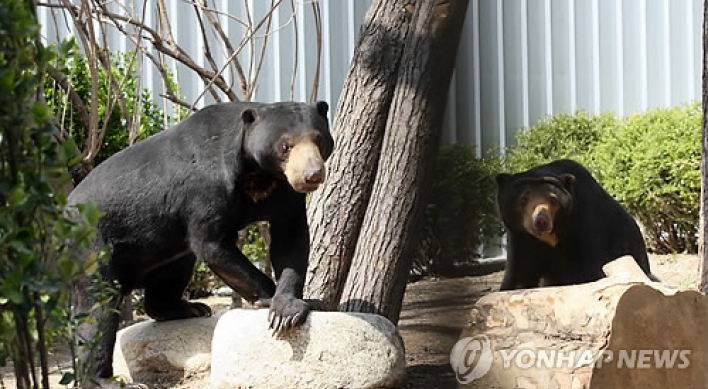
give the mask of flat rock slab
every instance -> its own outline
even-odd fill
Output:
[[[119,331],[114,352],[114,374],[133,382],[144,383],[150,385],[163,385],[170,386],[180,382],[186,378],[209,373],[211,362],[211,346],[212,336],[219,317],[204,317],[199,318],[162,322],[156,322],[152,320],[136,324]]]
[[[312,312],[304,325],[276,339],[268,328],[267,310],[236,309],[223,314],[213,332],[211,382],[213,389],[234,389],[238,388],[263,389],[333,389],[396,388],[402,384],[405,373],[405,355],[402,339],[396,327],[387,319],[382,316],[370,314],[333,312]]]

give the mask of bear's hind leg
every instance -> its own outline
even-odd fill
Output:
[[[145,278],[145,311],[152,318],[158,321],[163,321],[205,316],[211,316],[212,312],[209,306],[202,303],[186,301],[183,297],[184,292],[192,277],[196,261],[195,254],[189,253],[151,271]]]

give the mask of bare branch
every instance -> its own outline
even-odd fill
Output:
[[[78,37],[86,51],[87,64],[89,68],[91,83],[91,96],[98,96],[98,79],[97,64],[95,52],[95,47],[90,44],[90,42],[95,42],[95,37],[92,24],[87,28],[83,20],[82,15],[91,11],[87,10],[88,5],[86,1],[82,1],[80,7],[76,7],[71,5],[68,0],[61,0],[64,5],[71,7],[70,11],[76,30]],[[90,106],[89,113],[89,125],[87,128],[87,133],[85,147],[85,156],[86,160],[91,161],[96,153],[95,149],[98,127],[98,102],[96,98],[92,98],[89,102]]]
[[[191,105],[183,100],[180,99],[174,95],[169,93],[162,93],[158,95],[174,103],[194,112],[198,111]]]
[[[193,5],[193,8],[195,12],[201,32],[201,36],[204,48],[204,55],[209,63],[213,71],[217,71],[218,67],[212,55],[209,43],[208,38],[201,14],[198,7]],[[221,97],[212,89],[214,88],[209,88],[209,90],[216,101],[219,102],[221,101]],[[205,79],[205,83],[207,82]]]
[[[221,24],[215,16],[211,13],[220,14],[224,13],[205,7],[202,8],[205,9],[205,15],[221,39],[228,53],[232,53],[236,51],[233,46],[230,39],[228,37],[221,26]],[[236,70],[236,73],[239,79],[239,84],[241,91],[245,94],[248,83],[243,70],[237,57],[235,57],[230,62]]]
[[[250,85],[248,96],[250,101],[255,90],[256,81],[258,80],[263,64],[265,57],[265,53],[267,46],[269,33],[271,28],[272,20],[272,14],[267,17],[268,22],[266,26],[266,33],[263,38],[263,41],[261,47],[261,51],[255,71],[252,80],[251,87]],[[274,1],[275,0],[271,0],[271,9],[274,9],[276,7]]]
[[[48,74],[67,95],[76,109],[83,125],[86,129],[90,129],[90,119],[88,111],[81,97],[72,86],[65,74],[64,74],[52,66],[47,66],[47,72]]]
[[[207,37],[207,33],[205,27],[199,7],[193,2],[193,7],[203,39],[204,47],[204,54],[211,67],[213,71],[217,71],[218,68],[212,55],[210,46]]]
[[[314,76],[313,79],[313,84],[310,99],[310,101],[316,101],[319,87],[321,66],[322,44],[322,29],[321,10],[318,2],[314,1],[316,2],[312,2],[312,8],[316,27],[317,37],[316,41],[317,53],[317,58]]]
[[[218,15],[222,15],[239,23],[248,28],[249,24],[243,21],[235,16],[231,14],[226,12],[220,11],[215,7],[210,7],[205,4],[201,4],[196,0],[182,0],[191,3],[200,8],[204,10],[206,14],[212,13]]]
[[[295,84],[297,75],[298,63],[299,46],[296,43],[294,53],[294,61],[292,74],[291,78],[290,95],[290,100],[294,100],[294,96]],[[299,42],[299,38],[298,34],[296,12],[296,6],[294,0],[291,0],[291,8],[293,12],[293,22],[294,28],[295,42]]]
[[[248,40],[252,39],[255,34],[265,22],[272,14],[276,8],[271,8],[264,18],[252,29],[239,45],[239,47],[232,54],[216,75],[207,86],[208,89],[214,81],[215,82],[217,76],[223,80],[220,75],[227,68],[229,63],[238,55],[245,45]],[[195,102],[199,100],[203,95],[206,91],[205,88],[198,96],[195,100]],[[276,6],[283,0],[278,0]],[[239,101],[237,100],[231,100],[234,101]]]
[[[246,100],[251,100],[252,90],[253,92],[254,86],[252,81],[253,79],[253,74],[255,66],[254,64],[255,58],[255,40],[253,37],[247,38],[245,37],[241,40],[249,45],[249,52],[248,77],[249,82],[247,90],[245,92],[245,96],[244,96]],[[253,29],[253,20],[251,16],[251,12],[249,8],[249,2],[246,0],[243,1],[244,5],[245,13],[247,15],[248,27],[248,32],[253,31],[255,35],[255,29]]]
[[[159,32],[145,24],[131,17],[116,14],[103,8],[90,10],[97,15],[99,21],[103,23],[109,23],[127,36],[133,35],[126,30],[118,21],[131,25],[144,31],[150,35],[141,37],[150,41],[156,50],[180,62],[192,70],[207,83],[208,82],[207,88],[213,85],[217,87],[224,92],[231,101],[238,101],[238,96],[234,93],[232,89],[221,76],[221,71],[216,73],[203,68],[169,37],[165,39],[164,40]],[[62,0],[65,4],[61,5],[46,3],[41,3],[47,7],[62,8],[69,10],[75,10],[79,8],[70,4],[66,4],[68,0]],[[169,24],[166,20],[161,24],[169,26]],[[167,17],[163,10],[164,17]],[[203,96],[205,90],[199,98]]]

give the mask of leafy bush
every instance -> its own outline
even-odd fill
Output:
[[[637,218],[642,227],[649,249],[658,253],[679,252],[696,252],[700,198],[701,123],[702,113],[700,103],[673,108],[653,109],[645,113],[634,115],[623,121],[616,131],[609,132],[592,150],[589,165],[600,182],[611,193]]]
[[[139,135],[135,141],[141,140],[162,130],[165,126],[166,117],[161,109],[153,102],[151,93],[147,89],[139,90],[139,78],[132,60],[132,52],[126,53],[112,53],[112,76],[124,92],[123,97],[127,106],[140,111],[140,122]],[[129,145],[129,131],[118,104],[114,104],[111,113],[107,112],[110,100],[116,100],[110,93],[109,78],[107,73],[101,66],[98,71],[99,128],[108,120],[106,133],[99,151],[93,161],[96,165]],[[91,75],[86,57],[79,50],[78,46],[73,38],[68,38],[60,43],[57,47],[59,54],[52,63],[53,67],[66,76],[71,87],[77,93],[88,109],[91,98]],[[48,77],[45,81],[45,96],[49,105],[56,114],[64,128],[80,147],[88,138],[88,130],[80,117],[78,109],[56,81]],[[140,97],[141,104],[137,105]]]
[[[499,157],[477,158],[473,146],[461,144],[442,147],[436,162],[434,179],[426,212],[419,252],[420,256],[416,262],[414,272],[450,276],[456,273],[456,263],[469,262],[479,257],[479,247],[491,238],[501,235],[502,230],[496,214],[495,198],[496,188],[494,177],[501,169]]]
[[[0,116],[0,365],[5,365],[9,358],[13,362],[17,388],[49,388],[48,381],[49,368],[48,362],[49,346],[58,337],[67,335],[71,323],[67,285],[79,275],[96,271],[99,254],[82,265],[72,255],[74,247],[86,247],[90,238],[96,234],[96,224],[100,214],[95,204],[77,207],[75,217],[69,218],[65,211],[66,197],[55,188],[62,188],[70,179],[66,167],[74,156],[74,145],[70,140],[60,147],[54,140],[54,129],[50,124],[51,113],[45,104],[36,100],[46,65],[54,53],[42,47],[38,38],[39,27],[33,13],[31,1],[7,0],[0,9]],[[72,376],[68,376],[66,383],[71,382]]]
[[[524,171],[538,165],[550,162],[557,159],[568,158],[574,159],[584,163],[588,153],[592,146],[598,143],[609,132],[617,127],[619,120],[613,115],[608,113],[597,116],[591,115],[585,111],[580,111],[574,114],[559,114],[543,120],[523,131],[518,132],[516,138],[516,145],[505,150],[504,164],[509,172],[514,172]]]
[[[223,284],[219,278],[215,276],[213,272],[209,268],[206,263],[202,261],[198,261],[194,271],[193,277],[187,289],[187,292],[190,299],[206,297],[212,295],[214,290]]]
[[[610,114],[591,116],[586,112],[579,112],[574,115],[561,114],[540,122],[517,136],[518,144],[506,150],[504,162],[509,171],[518,172],[559,158],[573,158],[587,166],[603,187],[621,203],[635,216],[642,227],[648,248],[658,253],[696,251],[700,187],[701,108],[699,103],[681,107],[655,109],[623,119],[619,119]]]

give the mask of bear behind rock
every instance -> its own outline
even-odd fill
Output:
[[[102,279],[120,284],[120,293],[105,310],[91,313],[95,320],[89,320],[79,328],[79,337],[88,340],[98,336],[99,342],[94,348],[83,347],[84,361],[89,368],[82,387],[92,386],[90,380],[98,379],[101,386],[112,374],[112,357],[119,317],[115,311],[123,296],[138,288],[145,289],[145,311],[155,320],[169,320],[211,315],[211,309],[204,304],[183,300],[183,293],[192,276],[196,260],[201,259],[229,286],[250,302],[270,308],[270,327],[278,333],[304,322],[311,307],[301,298],[309,253],[309,237],[305,205],[305,194],[318,188],[325,178],[324,162],[333,151],[333,140],[329,131],[327,103],[232,103],[209,105],[176,125],[117,153],[95,168],[69,196],[69,205],[95,201],[104,213],[98,223],[99,235],[95,242],[95,249],[109,243],[112,247],[111,257],[99,268]],[[277,283],[254,266],[236,246],[238,231],[254,221],[269,221],[271,232],[270,256]],[[76,283],[75,306],[82,312],[89,312],[97,300],[89,279],[85,277]],[[89,253],[82,253],[85,261]]]
[[[507,266],[500,290],[504,290],[576,284],[595,281],[605,276],[601,266],[623,255],[632,255],[644,272],[651,277],[644,239],[635,221],[617,201],[610,196],[581,164],[571,160],[559,160],[516,174],[499,174],[496,178],[498,186],[498,205],[501,217],[507,231]]]

